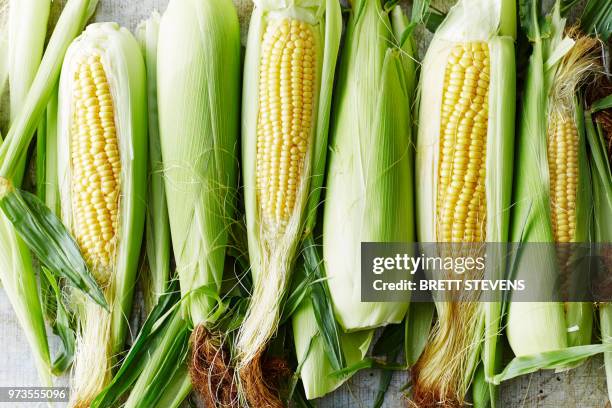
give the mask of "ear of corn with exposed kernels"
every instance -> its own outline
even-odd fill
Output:
[[[493,242],[507,242],[511,187],[514,121],[515,85],[514,37],[516,32],[514,1],[461,0],[453,7],[436,33],[424,59],[420,88],[421,93],[417,143],[417,233],[419,242],[466,243]],[[495,375],[495,354],[501,307],[499,302],[479,303],[466,298],[458,302],[436,301],[438,319],[423,352],[413,369],[414,381],[413,401],[416,406],[429,407],[438,404],[463,404],[477,367],[482,358],[486,378]],[[488,254],[486,270],[503,270],[500,254]]]
[[[95,396],[110,380],[115,357],[122,350],[130,311],[143,231],[146,175],[146,108],[145,69],[137,42],[127,30],[113,23],[91,24],[80,37],[75,40],[68,50],[62,71],[60,83],[58,121],[58,170],[62,220],[73,234],[96,281],[103,288],[111,309],[110,314],[88,299],[76,297],[79,332],[73,379],[72,406],[87,406]]]
[[[251,19],[244,74],[243,115],[243,169],[249,250],[254,286],[248,311],[237,340],[238,365],[240,370],[258,359],[268,341],[275,332],[280,312],[290,278],[297,246],[303,234],[311,231],[319,195],[325,163],[331,94],[336,59],[339,46],[341,16],[338,2],[330,0],[308,1],[299,0],[286,4],[257,1]]]
[[[512,241],[550,243],[550,250],[537,260],[521,256],[515,260],[518,273],[533,273],[529,266],[537,262],[543,290],[547,291],[559,277],[559,272],[568,272],[566,252],[573,250],[566,244],[577,242],[583,243],[590,241],[591,189],[581,106],[576,100],[576,92],[597,66],[594,55],[596,40],[585,37],[571,38],[577,33],[566,34],[565,21],[560,15],[560,5],[557,1],[550,17],[552,33],[543,36],[537,23],[530,26],[529,37],[533,44],[533,51],[529,63],[519,135],[519,153],[517,157],[516,180],[511,237]],[[511,302],[508,307],[508,319],[507,334],[510,345],[517,356],[524,356],[591,343],[593,316],[592,306],[587,303],[543,303]],[[563,244],[563,247],[555,248],[553,243]],[[541,368],[552,368],[543,363]],[[530,9],[534,16],[537,11]]]

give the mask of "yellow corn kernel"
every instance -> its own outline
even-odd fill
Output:
[[[555,242],[567,243],[573,241],[576,225],[576,200],[578,177],[578,145],[579,139],[577,129],[571,117],[554,114],[548,128],[548,156],[550,180],[551,217]]]
[[[73,115],[70,129],[71,135],[71,187],[75,237],[87,261],[101,284],[105,281],[105,276],[99,276],[101,271],[108,270],[113,263],[113,256],[117,241],[120,182],[120,161],[114,116],[113,103],[106,74],[99,55],[92,55],[82,59],[77,65],[74,76],[73,99]]]
[[[316,45],[313,30],[308,24],[294,19],[285,19],[275,24],[269,24],[263,37],[260,62],[259,89],[259,113],[257,127],[257,195],[264,228],[273,233],[281,233],[294,210],[306,155],[313,131],[313,112],[315,89]]]
[[[476,42],[456,45],[451,53],[445,72],[441,117],[440,160],[439,164],[437,202],[437,240],[443,242],[479,242],[485,240],[486,210],[485,179],[486,155],[486,140],[488,121],[489,57],[487,43]]]

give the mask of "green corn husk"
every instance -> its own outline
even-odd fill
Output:
[[[167,291],[170,274],[170,231],[163,175],[163,169],[159,131],[157,92],[157,50],[160,14],[155,11],[148,20],[144,21],[137,27],[136,35],[144,55],[147,69],[148,116],[149,134],[149,152],[148,205],[146,219],[146,248],[148,264],[147,274],[144,278],[144,294],[147,310],[151,310],[161,295]]]
[[[309,400],[322,397],[336,389],[346,381],[349,377],[333,374],[337,370],[331,365],[325,349],[318,325],[315,318],[311,299],[306,298],[292,317],[296,354],[300,368],[299,374],[304,388],[306,398]],[[374,332],[370,330],[346,334],[341,334],[340,343],[347,365],[351,366],[361,361],[367,352],[372,340]]]
[[[73,108],[76,68],[82,60],[98,54],[107,78],[114,111],[114,120],[121,167],[118,206],[117,242],[109,269],[90,262],[88,266],[102,288],[110,306],[110,313],[97,304],[77,293],[73,295],[79,327],[72,383],[72,405],[86,407],[111,379],[115,359],[123,349],[128,327],[126,316],[130,315],[134,286],[137,273],[144,222],[146,187],[146,149],[147,143],[146,120],[146,74],[143,59],[137,42],[130,32],[114,23],[97,23],[89,26],[68,48],[62,69],[59,90],[58,129],[58,177],[62,220],[69,230],[76,234],[78,226],[74,214],[76,198],[73,194],[73,155],[82,153],[72,151],[72,124],[77,116]]]
[[[599,306],[600,327],[602,344],[608,346],[612,346],[612,304],[606,303]],[[604,352],[604,364],[606,375],[606,380],[609,400],[612,400],[612,351],[608,351]]]
[[[219,298],[229,236],[236,205],[238,166],[237,157],[239,122],[240,66],[240,39],[237,13],[230,0],[203,2],[195,0],[171,0],[160,21],[157,66],[157,84],[161,151],[173,251],[183,299],[179,316],[170,322],[153,350],[126,403],[127,407],[162,406],[160,401],[172,400],[171,405],[178,404],[187,394],[192,382],[200,392],[206,386],[199,377],[186,377],[186,370],[173,361],[167,361],[169,356],[178,356],[187,342],[177,342],[185,332],[188,336],[191,329],[206,332],[219,316]],[[200,338],[191,337],[192,353],[202,346]],[[192,360],[191,355],[187,353],[185,359]],[[178,390],[176,394],[171,393],[174,386]],[[173,372],[166,378],[169,369]]]
[[[46,112],[37,130],[36,171],[36,182],[37,196],[47,207],[54,216],[60,217],[60,205],[57,175],[57,126],[58,92],[56,88],[48,104]],[[74,340],[74,331],[69,335],[71,328],[64,325],[68,315],[62,302],[62,298],[56,293],[55,288],[61,289],[61,281],[51,273],[41,275],[40,284],[43,310],[45,318],[52,326],[54,333],[65,333],[61,338],[67,341],[63,346],[64,350],[58,360],[62,364],[55,369],[61,371],[70,366],[75,348]]]
[[[23,241],[18,237],[9,221],[1,214],[0,227],[0,240],[2,244],[0,250],[0,280],[3,288],[15,312],[20,325],[24,330],[26,338],[32,350],[35,362],[43,386],[51,386],[52,382],[50,368],[51,362],[47,340],[44,320],[30,251]]]
[[[173,0],[161,19],[158,50],[158,98],[161,147],[173,248],[183,295],[204,285],[217,292],[221,285],[228,235],[235,207],[237,168],[237,125],[238,111],[235,105],[239,92],[239,29],[235,10],[229,1],[203,3],[193,0],[184,2]],[[187,308],[194,325],[206,324],[215,301],[205,296],[194,296]]]
[[[341,14],[339,2],[332,0],[278,2],[258,0],[251,17],[244,73],[242,143],[244,189],[249,252],[253,282],[253,289],[247,312],[236,341],[237,367],[241,381],[241,395],[252,405],[268,404],[276,407],[280,402],[269,391],[261,372],[260,361],[267,344],[276,331],[292,276],[292,270],[300,240],[311,236],[314,227],[327,154],[327,139],[333,83],[341,32]],[[315,41],[316,62],[313,67],[314,81],[313,86],[311,122],[312,129],[306,140],[306,151],[296,184],[295,204],[287,216],[286,227],[279,233],[269,231],[270,226],[264,218],[257,187],[258,157],[258,121],[260,117],[260,101],[259,86],[264,34],[268,28],[282,23],[286,19],[302,22],[312,31]]]
[[[4,87],[8,77],[10,92],[9,113],[13,119],[21,109],[40,63],[45,37],[50,5],[50,1],[31,2],[14,0],[1,5],[0,13],[7,13],[8,21],[3,22],[8,25],[0,31],[0,97],[4,92]],[[4,214],[0,214],[1,245],[0,254],[1,273],[0,279],[10,301],[24,330],[28,341],[34,352],[36,365],[43,385],[47,386],[51,385],[50,369],[51,362],[38,290],[30,251],[14,231],[9,221]],[[14,181],[19,185],[24,174],[25,155],[20,162]],[[33,28],[25,31],[23,26]]]
[[[73,285],[85,291],[102,306],[106,308],[106,303],[100,291],[88,270],[76,245],[68,232],[58,219],[35,196],[29,195],[13,187],[14,181],[17,188],[22,177],[22,162],[30,142],[56,86],[65,53],[72,39],[78,35],[96,8],[97,0],[68,0],[62,12],[47,46],[40,65],[23,105],[14,118],[5,142],[0,147],[0,206],[5,224],[12,227],[5,230],[15,237],[7,237],[4,241],[15,240],[17,232],[20,237],[54,275],[66,277]]]
[[[359,273],[361,242],[414,242],[414,234],[412,154],[410,147],[409,101],[414,73],[404,72],[402,51],[390,28],[390,21],[380,1],[357,1],[353,6],[339,73],[339,81],[336,89],[330,154],[323,222],[323,256],[336,316],[341,326],[347,331],[363,330],[401,321],[407,310],[407,303],[362,303]]]
[[[406,183],[404,188],[377,185],[374,181],[364,186],[369,199],[389,193],[403,198],[391,201],[401,202],[401,210],[384,206],[391,211],[405,211],[404,217],[407,224],[400,223],[400,227],[405,227],[405,232],[374,237],[375,233],[366,240],[414,241],[414,235],[411,231],[412,221],[412,202],[411,195],[412,175],[409,165],[412,155],[409,150],[410,134],[410,99],[414,91],[415,77],[411,38],[403,36],[406,22],[399,6],[394,8],[392,34],[387,31],[391,24],[388,14],[380,5],[369,7],[363,2],[355,5],[352,11],[347,39],[339,73],[337,108],[344,105],[332,129],[333,144],[332,156],[337,155],[336,172],[346,161],[347,155],[357,154],[346,146],[352,130],[347,130],[346,137],[341,136],[343,129],[341,120],[347,120],[349,101],[358,100],[355,95],[375,89],[376,102],[372,104],[370,99],[363,103],[371,104],[371,109],[363,112],[385,112],[386,115],[372,123],[372,132],[363,131],[364,144],[373,134],[378,136],[371,141],[375,146],[364,149],[373,151],[375,147],[385,151],[372,157],[373,165],[383,169],[393,168],[394,183]],[[306,299],[293,317],[293,325],[296,353],[301,369],[300,373],[307,400],[320,397],[334,390],[351,376],[337,375],[333,372],[345,368],[330,360],[329,346],[324,343],[322,335],[326,328],[317,323],[311,299]],[[403,304],[388,304],[386,313],[383,304],[376,304],[373,311],[368,309],[373,304],[364,304],[358,301],[360,294],[356,291],[357,303],[354,294],[342,304],[334,303],[337,317],[344,310],[359,308],[354,313],[361,313],[361,320],[373,319],[364,327],[370,327],[403,318],[406,308]],[[364,358],[373,337],[373,330],[365,330],[353,333],[340,333],[338,344],[348,366],[352,366]],[[353,71],[352,67],[360,61],[371,61],[365,56],[371,49],[377,49],[380,58],[368,66],[365,72],[373,72],[378,76],[378,82],[369,84],[363,89],[355,85],[364,73]],[[333,292],[336,271],[331,271],[329,265],[325,264],[333,301],[339,302],[340,298]],[[331,184],[327,190],[327,202],[330,194],[343,195],[339,190],[331,194]],[[376,181],[377,173],[372,169],[369,176]],[[367,121],[368,115],[361,115],[360,119]],[[356,49],[349,44],[360,44]],[[353,195],[346,200],[355,200]],[[390,311],[399,306],[399,311]],[[385,164],[385,160],[396,165]],[[330,169],[329,178],[334,174]],[[365,212],[371,217],[373,212]],[[367,219],[363,215],[359,220]],[[389,314],[398,316],[389,318]],[[353,321],[359,319],[354,315]]]
[[[558,112],[568,115],[568,120],[573,120],[578,131],[578,177],[575,209],[577,222],[574,236],[570,237],[570,242],[588,242],[590,238],[591,189],[588,165],[586,158],[586,145],[582,107],[574,95],[584,80],[597,67],[593,52],[595,41],[584,37],[574,40],[565,34],[565,19],[560,18],[559,1],[544,24],[538,24],[539,12],[538,1],[524,4],[525,26],[528,35],[533,44],[533,50],[529,63],[520,123],[514,193],[513,220],[511,228],[511,237],[514,242],[554,243],[551,215],[550,182],[547,146],[548,119]],[[522,302],[511,302],[508,307],[507,337],[516,357],[528,356],[591,343],[593,316],[592,306],[588,303]],[[538,265],[538,283],[542,290],[549,291],[555,284],[559,271],[557,252],[552,244],[547,254],[538,253],[539,260],[529,259],[518,254],[514,260],[516,279],[523,279],[521,274],[534,273],[530,265]],[[544,359],[540,368],[570,368],[570,366],[560,366],[552,359],[548,365]]]
[[[44,188],[44,203],[55,215],[59,215],[61,211],[60,207],[58,179],[57,174],[57,155],[58,151],[57,142],[57,127],[58,95],[57,89],[53,94],[47,106],[46,119],[46,123],[44,161],[44,185],[41,187]]]
[[[612,137],[609,133],[609,129],[604,127],[602,122],[610,117],[612,110],[612,95],[607,96],[593,103],[590,108],[584,111],[586,133],[589,149],[589,156],[593,193],[593,212],[594,242],[608,244],[612,243],[612,172],[610,166],[610,159],[608,155],[608,144]],[[602,343],[607,345],[612,344],[612,303],[601,303],[599,307],[600,330]],[[604,360],[609,398],[612,400],[612,352],[606,352],[604,356]],[[612,254],[604,252],[601,267],[612,268]],[[597,113],[602,117],[601,121],[596,119]]]
[[[451,53],[459,43],[486,43],[489,57],[489,84],[487,105],[488,109],[484,185],[486,201],[486,216],[479,226],[484,232],[483,240],[498,245],[507,241],[509,225],[514,134],[515,73],[514,39],[516,35],[516,14],[514,1],[460,0],[449,12],[435,34],[424,61],[420,86],[421,95],[417,142],[417,227],[419,242],[438,242],[446,240],[438,235],[439,213],[437,209],[443,132],[441,128],[445,74]],[[485,381],[495,374],[497,345],[501,314],[501,301],[475,302],[469,298],[475,293],[464,293],[465,299],[453,303],[440,298],[435,304],[438,318],[430,334],[429,339],[414,368],[413,403],[417,406],[433,406],[437,404],[464,404],[479,364],[482,360]],[[501,278],[505,263],[503,254],[488,248],[485,272],[492,279]],[[452,149],[462,152],[456,136]],[[451,242],[461,242],[461,238],[452,237]],[[457,279],[457,275],[453,270],[451,279]],[[468,188],[466,183],[459,188]]]
[[[159,407],[170,408],[178,408],[184,406],[184,402],[192,390],[192,386],[188,371],[186,364],[182,365],[178,371],[173,375],[168,383],[164,392],[157,403]]]
[[[23,106],[29,89],[38,69],[41,59],[46,35],[46,31],[50,9],[50,0],[41,1],[37,0],[9,0],[9,31],[8,42],[10,106],[10,112],[11,122]],[[25,155],[20,165],[19,175],[24,172],[26,161]],[[44,139],[44,127],[39,127],[40,139]],[[13,182],[21,184],[19,179],[15,178]],[[31,27],[24,31],[23,27]]]

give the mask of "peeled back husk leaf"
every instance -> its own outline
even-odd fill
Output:
[[[10,99],[10,116],[14,119],[23,106],[31,84],[36,74],[41,60],[47,29],[47,22],[50,10],[50,0],[9,0],[9,29],[8,44]],[[24,27],[30,28],[25,31]]]

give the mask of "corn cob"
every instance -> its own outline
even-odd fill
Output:
[[[536,19],[537,7],[535,2],[526,11],[530,17],[529,36],[534,46],[529,65],[519,137],[520,147],[516,172],[517,183],[514,194],[513,223],[511,231],[512,240],[518,242],[562,243],[585,242],[589,241],[591,190],[581,107],[576,103],[575,92],[596,67],[594,52],[595,40],[584,37],[574,40],[564,33],[566,20],[560,17],[560,5],[557,1],[550,17],[553,30],[550,36],[541,36]],[[593,320],[592,306],[587,303],[543,303],[511,302],[508,308],[507,336],[514,353],[521,356],[564,349],[568,347],[590,344]],[[557,249],[550,245],[550,250],[536,261],[541,268],[541,284],[545,291],[559,278],[559,271],[568,271],[567,244]],[[535,262],[527,257],[519,257],[516,261],[517,279],[521,279],[521,273],[530,273],[529,262]],[[544,362],[540,368],[547,368]]]
[[[35,130],[56,87],[65,53],[73,38],[77,36],[93,13],[98,0],[68,0],[51,36],[38,69],[23,104],[14,117],[5,142],[0,147],[0,201],[2,209],[2,241],[0,261],[3,265],[1,278],[13,305],[23,302],[18,315],[22,321],[34,328],[29,335],[31,345],[37,343],[37,364],[44,375],[43,380],[48,379],[48,354],[38,293],[31,265],[31,257],[25,244],[18,237],[28,242],[28,246],[39,255],[39,259],[60,275],[67,277],[90,294],[97,293],[94,297],[104,306],[104,300],[99,288],[84,288],[95,281],[89,274],[73,241],[54,217],[49,224],[40,220],[52,214],[31,196],[27,201],[13,186],[12,180],[18,188],[22,175],[22,162]],[[42,371],[40,361],[46,361]],[[70,248],[61,247],[60,242]]]
[[[414,81],[414,70],[404,71],[404,58],[411,64],[410,57],[404,57],[399,42],[390,29],[389,17],[384,11],[381,1],[361,1],[354,3],[352,17],[347,34],[347,44],[352,44],[345,48],[336,95],[330,158],[324,207],[323,240],[323,257],[337,320],[345,331],[363,330],[402,321],[407,309],[407,303],[361,303],[361,290],[359,274],[361,242],[414,242],[414,218],[411,137],[409,119],[409,101]],[[404,107],[400,118],[396,117],[398,112],[390,107]],[[390,89],[397,89],[399,93],[391,93]],[[376,102],[372,103],[372,95],[376,95]]]
[[[498,243],[507,241],[510,199],[514,121],[514,90],[515,76],[514,61],[515,9],[512,1],[497,1],[461,0],[452,8],[434,36],[423,63],[417,153],[417,197],[418,237],[420,242],[465,243],[492,242]],[[460,302],[436,301],[438,319],[430,335],[430,339],[413,370],[414,380],[413,403],[420,408],[443,404],[458,406],[464,403],[477,366],[482,358],[487,378],[493,375],[496,341],[500,315],[499,302],[479,303],[468,292]],[[498,270],[503,263],[498,257],[488,256],[486,268]],[[453,280],[459,276],[451,272]]]
[[[160,144],[173,252],[183,299],[179,313],[166,328],[134,386],[125,407],[148,407],[169,396],[165,390],[152,386],[161,376],[168,375],[181,390],[179,394],[171,395],[176,403],[186,396],[191,386],[201,393],[207,403],[215,396],[216,385],[206,382],[207,371],[199,357],[200,349],[211,346],[200,333],[207,333],[216,316],[230,231],[232,227],[237,195],[237,157],[239,122],[240,65],[240,36],[237,12],[230,0],[209,1],[191,0],[171,0],[160,21],[158,43],[157,73]],[[188,357],[190,377],[186,372],[186,367],[177,367],[175,362],[168,363],[168,355],[176,355],[176,348],[185,332],[191,329],[191,353]],[[228,401],[215,401],[220,404]]]
[[[291,3],[258,1],[251,18],[245,68],[243,107],[243,162],[248,242],[254,286],[247,314],[236,341],[239,376],[242,380],[242,389],[249,403],[255,406],[269,404],[274,407],[279,403],[263,384],[259,360],[270,337],[274,334],[290,276],[296,250],[303,233],[308,233],[314,221],[309,218],[316,208],[325,160],[331,91],[340,35],[339,25],[340,15],[339,3],[331,0],[307,1],[299,0]]]
[[[146,176],[146,110],[145,69],[137,42],[127,30],[113,23],[91,24],[72,44],[67,52],[60,81],[58,121],[58,171],[62,220],[73,234],[96,281],[103,288],[111,309],[110,314],[89,299],[80,298],[77,309],[79,333],[73,379],[72,406],[88,406],[93,398],[110,380],[115,357],[122,349],[127,327],[126,318],[130,313],[143,229]]]

